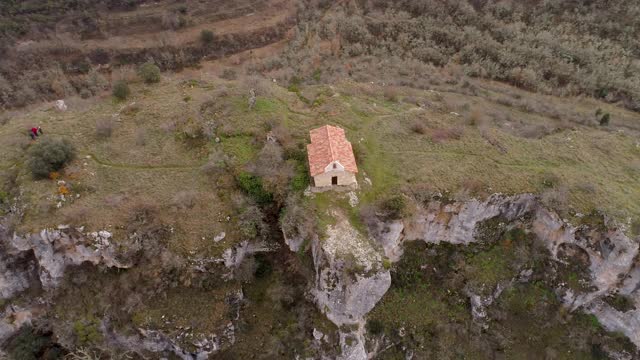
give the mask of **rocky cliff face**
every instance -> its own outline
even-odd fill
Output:
[[[610,331],[616,331],[624,333],[636,346],[640,347],[640,298],[640,266],[638,262],[639,246],[639,239],[632,240],[618,228],[612,227],[604,229],[591,229],[587,227],[575,227],[563,221],[555,214],[541,207],[537,207],[533,222],[533,230],[539,238],[543,240],[554,258],[560,262],[559,254],[564,247],[572,246],[587,254],[593,291],[581,294],[576,294],[569,289],[558,289],[563,295],[563,302],[572,310],[581,309],[596,316],[602,325]],[[606,295],[624,294],[633,300],[636,309],[625,312],[618,311],[602,300]]]
[[[573,256],[586,255],[589,272],[590,291],[578,294],[562,284],[555,292],[561,296],[566,307],[573,311],[579,310],[594,314],[607,330],[623,332],[636,346],[640,346],[640,306],[640,271],[638,239],[632,239],[612,223],[599,229],[584,225],[576,227],[561,219],[558,215],[542,206],[533,195],[505,196],[495,195],[484,201],[473,200],[463,203],[444,203],[432,200],[427,207],[418,209],[411,218],[374,224],[371,229],[372,234],[383,248],[387,258],[397,261],[403,253],[402,244],[407,241],[423,241],[427,243],[445,242],[463,245],[478,241],[477,225],[486,220],[499,217],[506,222],[522,221],[531,224],[529,228],[546,246],[555,261],[566,261],[559,255],[571,247]],[[482,319],[485,307],[501,294],[504,284],[500,284],[489,296],[468,293],[474,317]],[[605,302],[603,297],[622,293],[632,299],[636,310],[621,312]],[[524,273],[518,277],[527,277]]]
[[[66,269],[70,266],[79,265],[86,262],[96,265],[118,268],[128,268],[132,264],[118,260],[118,249],[110,242],[111,234],[106,231],[84,234],[77,229],[72,229],[62,226],[59,230],[46,229],[38,233],[21,236],[16,234],[9,234],[6,228],[0,228],[0,246],[2,250],[0,254],[0,300],[9,299],[32,287],[40,287],[47,291],[57,287],[64,276]],[[35,304],[33,309],[23,309],[10,306],[0,317],[0,343],[10,336],[22,325],[31,321],[32,313],[40,306]]]
[[[56,287],[64,276],[65,271],[68,266],[77,265],[88,262],[94,265],[102,264],[108,267],[121,268],[127,268],[132,265],[118,260],[117,247],[110,242],[111,232],[103,231],[84,234],[80,231],[63,226],[56,230],[46,229],[36,234],[30,234],[22,236],[14,234],[10,240],[5,243],[9,256],[19,256],[25,253],[33,253],[35,263],[41,285],[46,289]]]
[[[555,285],[555,293],[567,309],[595,315],[605,329],[625,334],[636,346],[640,346],[640,272],[639,239],[632,239],[612,223],[605,221],[599,225],[572,225],[541,205],[535,196],[526,194],[517,196],[494,195],[487,200],[449,203],[434,200],[415,210],[411,216],[400,220],[375,222],[369,225],[369,238],[351,224],[347,216],[337,211],[333,214],[336,223],[328,225],[322,237],[315,235],[310,240],[315,279],[309,284],[309,293],[319,310],[338,327],[341,358],[353,360],[370,358],[376,354],[367,352],[365,323],[367,316],[390,288],[392,279],[385,257],[395,262],[402,257],[405,242],[420,241],[433,244],[448,243],[463,247],[483,240],[483,224],[489,220],[523,228],[542,243],[552,261],[563,263],[581,259],[588,274],[585,289],[579,291],[561,282]],[[39,286],[46,290],[58,287],[70,267],[85,263],[116,268],[126,268],[134,265],[121,259],[123,250],[114,244],[108,231],[85,233],[78,229],[61,228],[22,236],[10,233],[2,227],[0,259],[0,299],[9,299],[34,286]],[[134,336],[125,337],[114,332],[103,322],[106,342],[138,352],[171,352],[182,358],[205,357],[219,350],[221,342],[232,345],[235,329],[232,321],[230,331],[208,341],[197,353],[188,353],[164,334],[144,329]],[[466,288],[463,293],[469,300],[474,321],[483,326],[489,309],[505,290],[517,283],[525,283],[531,275],[531,270],[523,269],[513,278],[481,293]],[[248,254],[272,251],[267,245],[243,242],[227,250],[221,258],[206,260],[225,265],[228,273],[220,272],[219,277],[230,278]],[[40,304],[28,308],[7,306],[0,316],[0,343],[32,318],[37,318]],[[607,299],[614,295],[624,295],[634,305],[624,309],[611,305]],[[301,240],[286,242],[292,251],[300,251]],[[195,271],[204,264],[194,264]]]
[[[321,239],[316,236],[312,242],[312,251],[316,276],[314,285],[311,292],[319,309],[335,324],[340,327],[340,344],[342,351],[342,358],[353,360],[367,358],[364,335],[365,316],[383,296],[391,284],[390,272],[383,267],[382,256],[374,246],[373,242],[358,232],[343,215],[335,212],[336,224],[328,226],[326,239]]]

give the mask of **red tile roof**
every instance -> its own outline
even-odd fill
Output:
[[[332,162],[337,161],[348,171],[356,174],[358,171],[351,143],[346,139],[344,129],[329,125],[324,126],[310,131],[311,144],[307,145],[308,158],[311,176],[315,176],[324,172],[325,168]]]

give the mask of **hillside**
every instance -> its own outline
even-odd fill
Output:
[[[164,358],[191,359],[298,358],[391,359],[463,358],[638,359],[640,334],[640,115],[638,111],[638,56],[636,6],[628,4],[626,16],[612,24],[624,6],[550,1],[532,11],[529,2],[396,1],[296,2],[274,1],[95,2],[65,1],[59,6],[37,1],[3,3],[0,27],[7,55],[0,63],[0,244],[0,354],[12,359],[75,359]],[[358,163],[358,189],[311,192],[306,150],[310,130],[328,123],[345,129]],[[53,153],[59,159],[71,155],[53,170],[40,161]],[[84,83],[99,76],[101,85],[83,94]],[[32,141],[28,129],[40,126],[44,133]],[[53,100],[64,99],[66,110],[56,109]],[[595,25],[583,29],[586,17]],[[71,70],[81,61],[85,70]],[[107,56],[95,63],[94,54]]]

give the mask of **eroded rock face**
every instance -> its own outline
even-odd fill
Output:
[[[375,224],[370,229],[390,260],[397,261],[402,253],[402,245],[404,241],[418,240],[430,243],[445,242],[464,245],[478,241],[476,230],[479,223],[499,216],[507,222],[518,220],[526,216],[531,218],[531,229],[546,246],[554,260],[562,262],[562,257],[569,255],[576,261],[587,263],[590,275],[590,284],[595,290],[575,295],[570,289],[559,288],[555,290],[560,294],[565,305],[572,310],[580,310],[596,315],[601,323],[607,330],[623,332],[635,345],[640,347],[640,281],[639,240],[630,238],[612,224],[606,229],[591,229],[585,226],[576,227],[563,221],[558,215],[542,206],[532,194],[514,196],[494,195],[484,202],[473,200],[463,203],[444,204],[437,201],[431,202],[427,208],[419,209],[413,217],[404,220]],[[633,300],[636,309],[625,312],[619,312],[601,299],[608,294],[623,294]],[[492,302],[495,297],[485,298],[469,293],[474,312],[474,318],[482,318],[484,307]],[[494,294],[500,295],[500,289],[495,289]]]
[[[304,237],[297,235],[289,234],[285,231],[283,229],[283,236],[285,244],[287,245],[292,252],[299,252],[305,240]]]
[[[574,295],[570,290],[558,289],[564,293],[563,301],[570,309],[575,310],[580,308],[587,312],[597,316],[599,321],[607,330],[623,332],[636,346],[640,347],[640,310],[634,310],[623,313],[617,310],[602,300],[604,296],[618,293],[626,295],[633,300],[636,309],[640,309],[640,265],[634,261],[639,256],[639,248],[638,239],[633,240],[627,236],[619,229],[608,229],[603,232],[573,226],[564,222],[554,213],[540,206],[536,211],[533,223],[533,230],[540,239],[544,241],[552,255],[558,260],[559,250],[569,245],[576,246],[588,255],[591,284],[596,290],[587,293]]]
[[[32,253],[16,253],[8,251],[4,247],[0,247],[0,299],[8,299],[29,288],[38,280],[38,270]]]
[[[383,267],[381,254],[375,249],[373,242],[354,229],[346,218],[340,214],[336,214],[337,223],[327,228],[327,238],[321,240],[316,236],[312,242],[312,250],[316,275],[315,285],[312,290],[317,306],[334,323],[339,326],[346,325],[351,331],[341,331],[340,340],[342,351],[342,358],[351,360],[366,359],[367,355],[364,344],[364,318],[387,291],[391,283],[390,272]]]
[[[8,306],[3,313],[0,313],[0,344],[1,344],[14,334],[21,326],[26,324],[30,324],[33,316],[32,310],[28,309],[23,309],[16,307]],[[0,356],[2,353],[0,350]]]
[[[411,218],[370,224],[370,230],[372,235],[383,248],[386,256],[392,261],[398,261],[403,253],[402,242],[409,240],[420,240],[430,243],[436,243],[444,242],[465,245],[475,241],[475,230],[477,225],[486,220],[499,216],[509,221],[519,218],[533,210],[537,205],[535,197],[530,194],[508,197],[497,194],[483,202],[473,199],[467,202],[445,203],[438,201],[431,201],[426,208],[419,208]]]
[[[475,199],[462,203],[443,204],[438,201],[432,201],[426,209],[420,209],[414,217],[404,222],[404,239],[411,240],[421,240],[431,243],[447,242],[453,244],[467,244],[476,241],[475,234],[476,226],[483,221],[499,216],[508,221],[512,221],[532,211],[536,204],[535,197],[529,194],[507,197],[498,194],[492,196],[484,202]]]
[[[19,256],[23,254],[32,252],[35,259],[39,279],[44,289],[48,289],[56,287],[62,279],[66,268],[71,265],[79,265],[85,262],[89,262],[95,265],[102,264],[108,267],[123,268],[129,268],[130,264],[118,260],[116,247],[105,244],[103,237],[92,237],[73,230],[43,230],[39,233],[22,236],[15,234],[8,239],[3,242],[9,256]],[[0,263],[0,268],[7,266]]]

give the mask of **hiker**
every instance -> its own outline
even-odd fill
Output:
[[[30,129],[29,133],[33,141],[34,140],[38,137],[38,136],[43,134],[41,127],[34,127]]]

